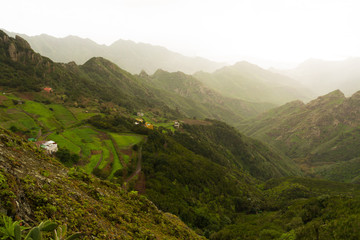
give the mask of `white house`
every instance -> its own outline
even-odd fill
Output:
[[[54,153],[58,151],[58,147],[56,143],[57,142],[55,142],[51,140],[46,142],[42,144],[41,145],[42,149],[43,148],[50,154]]]

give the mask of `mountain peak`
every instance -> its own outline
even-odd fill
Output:
[[[15,38],[16,41],[18,46],[25,49],[31,49],[30,44],[23,38],[18,35],[16,35]]]
[[[358,91],[354,93],[350,98],[350,99],[355,100],[360,100],[360,91]]]
[[[338,90],[335,90],[323,96],[323,97],[330,98],[344,98],[345,100],[345,96],[344,94],[341,90],[337,89]]]
[[[336,104],[334,105],[341,104],[346,98],[343,92],[342,92],[338,89],[336,90],[331,92],[323,96],[320,96],[316,99],[308,103],[307,106],[311,108],[320,106],[321,105]]]
[[[88,60],[88,61],[84,63],[84,66],[89,65],[102,65],[107,66],[118,67],[117,65],[106,59],[102,57],[93,57]]]
[[[6,55],[6,57],[9,57],[12,61],[17,62],[29,63],[36,64],[40,62],[43,58],[38,54],[34,52],[27,41],[21,37],[17,35],[16,35],[14,39],[13,37],[9,37],[5,32],[0,30],[0,48],[3,48],[2,54]]]
[[[261,69],[260,67],[256,65],[246,61],[238,61],[240,62],[236,62],[232,67],[234,68],[249,69]]]

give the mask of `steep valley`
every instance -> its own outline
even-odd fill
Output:
[[[267,87],[269,102],[252,101],[231,96],[220,89],[214,89],[205,83],[208,76],[199,80],[198,76],[160,70],[151,75],[142,72],[138,75],[133,75],[102,57],[91,58],[82,65],[57,63],[33,51],[28,43],[20,37],[12,38],[0,30],[0,217],[0,238],[4,238],[8,232],[16,233],[7,223],[6,219],[18,220],[27,227],[34,227],[49,219],[59,224],[67,224],[69,235],[80,231],[82,239],[204,239],[218,240],[239,239],[277,239],[281,240],[300,239],[360,239],[360,212],[359,159],[359,91],[347,99],[339,90],[306,103],[294,101],[273,109],[273,107],[297,96],[307,97],[308,91],[303,89],[295,94],[278,96]],[[58,152],[50,154],[40,145],[49,140],[56,141]],[[246,70],[257,77],[269,73],[245,63]],[[32,230],[23,228],[20,240]],[[47,233],[42,233],[44,239],[51,239]],[[272,75],[271,79],[277,78],[288,81],[277,75]]]

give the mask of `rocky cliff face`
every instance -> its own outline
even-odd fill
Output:
[[[1,58],[5,59],[9,59],[14,62],[24,63],[38,66],[39,67],[45,67],[50,72],[50,66],[52,62],[50,59],[43,57],[39,54],[34,52],[31,48],[28,42],[22,38],[18,36],[14,38],[8,37],[5,33],[0,30],[0,46],[1,50],[0,52]]]

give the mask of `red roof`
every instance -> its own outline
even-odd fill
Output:
[[[47,87],[43,89],[45,91],[49,93],[52,91],[52,88]]]

